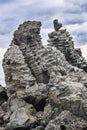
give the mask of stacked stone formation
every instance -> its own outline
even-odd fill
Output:
[[[61,29],[62,25],[62,24],[57,21],[59,20],[54,20],[54,27],[55,31],[51,33],[48,34],[49,38],[48,42],[50,42],[50,45],[54,46],[63,53],[64,53],[64,54],[66,58],[69,63],[80,68],[83,68],[86,72],[87,70],[87,63],[84,58],[83,58],[81,54],[81,50],[79,48],[77,49],[74,48],[74,43],[72,39],[73,39],[70,35],[68,31],[65,30],[67,29]]]
[[[41,22],[37,22],[33,21],[34,22],[27,21],[29,22],[24,22],[22,26],[21,24],[17,31],[15,31],[14,35],[13,44],[15,44],[19,46],[20,50],[21,50],[24,57],[25,57],[25,61],[31,69],[32,72],[38,81],[39,82],[45,82],[45,79],[44,79],[47,75],[44,76],[44,73],[42,68],[40,64],[38,63],[40,63],[38,55],[36,54],[38,50],[40,50],[44,48],[42,44],[41,39],[39,34],[40,32]]]
[[[39,33],[40,33],[40,29],[41,23],[33,21],[34,22],[28,21],[20,25],[17,31],[15,31],[13,40],[10,47],[4,55],[3,66],[5,74],[5,78],[7,89],[7,93],[3,98],[3,102],[1,102],[0,111],[0,130],[52,130],[87,130],[87,73],[77,67],[72,66],[65,58],[65,53],[61,51],[65,49],[62,45],[60,50],[55,47],[51,46],[43,46],[41,40]],[[54,34],[59,34],[60,31],[61,38],[64,31],[65,33],[66,31],[60,29],[62,25],[57,23],[59,22],[55,19],[55,27],[57,31],[50,35],[54,38]],[[77,52],[81,57],[81,52],[78,48]],[[74,48],[73,45],[68,48]],[[1,94],[3,90],[1,87]],[[7,99],[5,97],[8,93]]]

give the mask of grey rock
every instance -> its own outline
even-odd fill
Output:
[[[0,127],[0,130],[4,130],[5,128],[4,127]]]
[[[59,21],[56,19],[52,22],[54,22],[54,25],[55,31],[59,31],[59,30],[62,26],[62,24],[57,22]]]
[[[16,110],[15,109],[15,113],[14,111],[10,118],[10,121],[13,128],[13,124],[15,127],[16,125],[19,126],[24,124],[29,118],[27,114],[26,113],[25,109],[24,108],[20,108]],[[16,124],[15,125],[15,123],[16,123]]]
[[[87,129],[87,122],[84,120],[80,118],[78,118],[74,116],[68,111],[64,111],[60,113],[59,116],[49,122],[49,123],[45,129],[46,130],[82,130]]]
[[[0,99],[1,104],[0,109],[0,121],[1,125],[0,127],[4,127],[5,130],[20,130],[18,129],[25,130],[64,130],[87,130],[87,75],[86,70],[87,62],[83,59],[82,54],[80,49],[74,49],[74,43],[70,34],[65,29],[61,29],[62,25],[58,20],[54,20],[54,25],[55,31],[49,34],[49,40],[50,44],[45,47],[42,43],[40,33],[41,22],[29,21],[22,23],[14,33],[14,36],[10,46],[4,56],[3,62],[3,66],[5,75],[6,86],[7,90],[4,91],[8,96],[7,101],[4,97]],[[0,96],[4,89],[0,88]]]
[[[12,45],[7,51],[4,57],[3,67],[4,69],[6,82],[7,86],[7,90],[8,94],[12,94],[16,92],[16,91],[21,89],[22,90],[28,86],[30,86],[29,83],[29,81],[31,81],[33,77],[34,81],[36,79],[32,76],[30,68],[28,68],[27,64],[25,62],[24,55],[23,57],[22,53],[17,45],[12,44]]]
[[[63,53],[64,53],[65,56],[67,61],[74,66],[76,66],[83,69],[87,72],[87,61],[82,57],[82,53],[80,49],[78,48],[74,48],[74,44],[73,39],[67,31],[63,29],[60,30],[60,29],[62,26],[62,24],[58,22],[58,21],[57,19],[53,21],[54,25],[55,32],[50,33],[48,34],[49,38],[49,40],[47,40],[51,43],[48,45],[54,46]]]

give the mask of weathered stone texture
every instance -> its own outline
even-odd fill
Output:
[[[0,91],[0,130],[86,130],[87,128],[87,72],[86,74],[87,68],[87,62],[83,59],[82,54],[80,49],[75,49],[74,44],[70,35],[65,29],[61,29],[62,25],[58,20],[54,20],[54,25],[55,31],[49,34],[49,40],[50,44],[46,46],[43,45],[41,40],[40,33],[41,22],[31,21],[25,22],[19,26],[18,30],[14,31],[14,37],[10,46],[4,56],[3,62],[3,66],[5,74],[5,78],[7,90],[5,92],[1,86]]]
[[[51,33],[48,34],[49,38],[49,40],[47,40],[51,43],[48,45],[54,46],[63,53],[64,53],[65,56],[67,61],[71,64],[80,68],[83,68],[87,73],[87,62],[82,56],[81,50],[79,48],[75,49],[74,46],[73,38],[70,36],[69,32],[65,29],[61,29],[62,25],[62,24],[57,21],[59,20],[54,20],[54,27],[55,31]]]

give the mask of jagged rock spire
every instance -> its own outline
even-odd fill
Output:
[[[56,19],[52,22],[54,23],[54,27],[55,31],[59,31],[59,30],[62,26],[62,24],[57,21],[59,20]]]
[[[54,27],[55,31],[51,33],[48,34],[49,38],[50,45],[54,46],[63,53],[64,53],[65,56],[67,61],[71,64],[78,67],[84,69],[87,73],[87,63],[83,57],[82,58],[81,50],[78,48],[75,49],[74,46],[73,38],[70,36],[69,32],[65,29],[60,29],[62,26],[62,24],[58,22],[58,20],[56,19],[52,22],[54,23]]]

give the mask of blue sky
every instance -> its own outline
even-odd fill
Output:
[[[71,34],[72,35],[75,42],[75,46],[80,47],[81,47],[84,56],[86,57],[87,55],[86,49],[87,47],[87,0],[0,0],[0,41],[0,83],[4,84],[3,71],[1,65],[1,60],[2,62],[3,55],[11,42],[13,33],[16,28],[17,30],[18,25],[28,20],[35,20],[40,21],[42,22],[42,26],[41,33],[43,40],[43,44],[47,44],[47,40],[48,38],[47,33],[52,31],[53,29],[53,19],[58,19],[63,24],[64,28],[68,28],[67,29]]]

